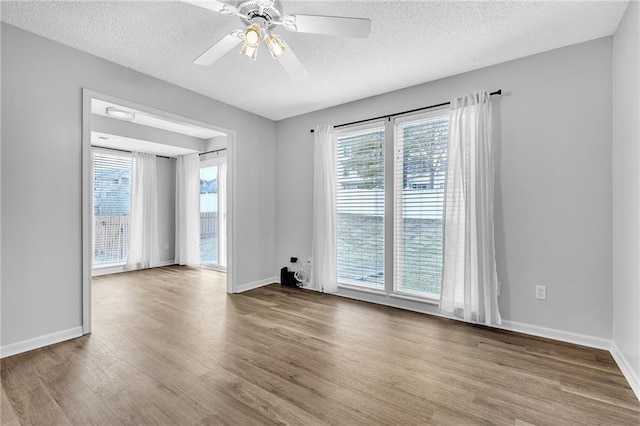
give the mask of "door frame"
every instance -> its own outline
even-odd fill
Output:
[[[228,159],[226,153],[224,156],[217,156],[200,160],[200,170],[204,167],[219,167],[219,165],[223,163],[227,164],[227,176],[229,173]],[[229,265],[227,257],[227,266],[223,266],[211,264],[203,264],[201,259],[201,266],[210,269],[223,272],[227,272],[226,271]],[[218,213],[219,215],[220,198],[220,194],[218,190],[217,197]],[[220,241],[218,237],[218,262],[220,258]],[[220,214],[218,217],[218,227],[219,227],[221,220]],[[228,222],[228,205],[225,212]],[[228,236],[226,236],[225,241],[225,245],[228,244]],[[227,199],[225,204],[228,204],[229,196]],[[228,183],[228,175],[226,180]],[[218,177],[219,175],[219,168],[218,170]]]
[[[216,125],[169,112],[85,88],[83,88],[82,95],[82,200],[82,331],[83,335],[91,332],[92,305],[92,291],[91,287],[93,250],[92,220],[93,202],[92,192],[93,188],[91,156],[91,99],[97,99],[140,110],[165,118],[192,124],[227,134],[226,154],[227,158],[227,269],[226,274],[227,284],[226,293],[234,293],[237,286],[235,282],[236,271],[235,254],[235,247],[232,236],[236,234],[235,230],[236,198],[235,193],[236,171],[236,135],[234,131]]]

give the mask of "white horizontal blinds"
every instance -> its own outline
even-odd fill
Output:
[[[132,159],[130,154],[113,152],[109,153],[102,150],[93,149],[93,156],[93,228],[93,264],[126,263],[129,242],[130,228],[129,230],[131,203],[131,181]]]
[[[384,186],[385,160],[384,149],[385,141],[384,124],[378,123],[364,128],[342,131],[337,136],[337,190],[336,213],[337,267],[337,280],[341,283],[384,289]]]
[[[439,298],[442,277],[443,259],[443,203],[447,154],[448,116],[445,111],[395,120],[395,160],[394,183],[395,187],[394,226],[394,291],[432,298]]]

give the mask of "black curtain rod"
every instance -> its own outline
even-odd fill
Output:
[[[203,155],[211,153],[223,151],[227,150],[227,148],[220,148],[222,149],[213,150],[201,153],[199,153],[199,155]]]
[[[111,150],[116,151],[127,153],[133,154],[132,153],[134,152],[127,150],[119,149],[108,147],[96,146],[92,146],[96,148]],[[168,159],[177,159],[174,157],[170,157],[166,156],[156,155],[156,157]]]
[[[450,105],[450,102],[441,103],[424,107],[414,109],[391,114],[370,118],[342,124],[332,126],[335,128],[338,128],[356,124],[364,123],[369,121],[373,121],[397,116],[429,109],[431,109],[443,106]],[[501,95],[502,93],[501,89],[490,93],[490,96],[497,95]],[[309,132],[313,133],[316,131],[312,128]]]

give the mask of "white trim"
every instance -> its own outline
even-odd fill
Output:
[[[238,235],[236,227],[235,212],[238,211],[236,203],[237,161],[236,148],[236,132],[228,130],[227,133],[227,194],[227,219],[226,223],[227,229],[226,250],[227,248],[227,293],[233,293],[238,292],[237,285],[235,281],[237,264],[234,259],[238,259],[236,251],[237,250],[234,238]]]
[[[366,293],[374,294],[387,297],[388,295],[384,289],[378,289],[373,287],[361,286],[342,282],[338,283],[338,288],[344,288],[344,289],[360,291]]]
[[[388,297],[407,300],[438,306],[440,301],[429,298],[413,296],[400,293],[391,293]]]
[[[110,274],[135,271],[136,270],[142,270],[140,269],[133,269],[129,270],[125,269],[125,264],[109,266],[94,267],[92,271],[92,277]],[[150,268],[155,268],[176,265],[175,260],[169,260],[160,262],[152,267]],[[151,269],[149,268],[143,268],[146,269]]]
[[[347,298],[381,305],[420,313],[449,318],[438,313],[437,307],[432,304],[428,303],[424,300],[415,300],[410,298],[400,297],[394,297],[383,292],[377,292],[369,290],[365,290],[358,288],[348,287],[339,285],[337,293],[330,293],[338,296]]]
[[[91,333],[92,302],[91,291],[91,284],[93,264],[93,249],[92,245],[93,223],[92,211],[93,207],[93,188],[91,152],[91,126],[90,122],[91,112],[91,101],[95,93],[83,87],[82,122],[82,192],[82,281],[82,334],[86,334]]]
[[[127,272],[124,265],[118,265],[116,266],[93,268],[92,271],[91,276],[94,277],[98,276],[118,273]]]
[[[561,330],[507,320],[503,320],[501,325],[492,325],[492,327],[526,334],[580,345],[600,349],[611,350],[611,340],[594,336],[582,334]]]
[[[104,269],[122,267],[126,265],[126,261],[121,261],[123,262],[102,263],[98,264],[94,264],[92,269],[95,271],[100,269]]]
[[[410,112],[399,115],[395,115],[393,118],[394,127],[397,124],[405,124],[411,122],[416,122],[434,118],[448,116],[450,109],[450,104],[446,104],[439,107],[430,108],[427,110]]]
[[[380,128],[385,128],[386,122],[389,121],[384,118],[380,118],[380,119],[368,121],[363,123],[358,123],[350,125],[337,128],[334,132],[334,136],[336,140],[340,136],[353,133],[367,132],[373,129]]]
[[[73,328],[33,338],[10,344],[0,347],[0,358],[3,358],[21,353],[57,343],[79,337],[83,335],[83,326],[79,326]]]
[[[218,272],[225,273],[227,272],[227,269],[225,267],[221,267],[217,265],[207,264],[200,264],[199,267],[205,269]]]
[[[269,278],[240,285],[236,286],[234,293],[240,293],[257,288],[276,283],[280,280],[274,276]]]
[[[612,341],[610,350],[611,354],[618,366],[622,372],[625,378],[634,392],[639,401],[640,399],[640,378],[634,370],[624,355],[619,349],[615,342],[616,341]]]

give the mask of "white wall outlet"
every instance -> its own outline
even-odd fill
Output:
[[[309,257],[307,259],[307,264],[311,265],[310,264],[312,263],[312,259],[313,258]]]
[[[165,242],[164,247],[165,250],[168,250],[169,248],[169,243],[167,242]]]
[[[536,299],[545,300],[546,300],[546,286],[538,285],[536,285],[535,290],[535,295]]]

